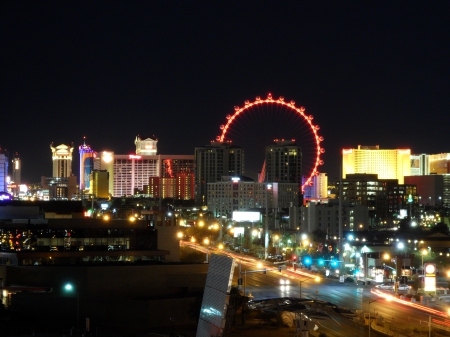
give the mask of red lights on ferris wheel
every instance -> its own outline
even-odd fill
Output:
[[[225,125],[220,125],[221,135],[216,138],[218,142],[224,142],[228,130],[237,116],[254,106],[265,104],[277,104],[288,108],[295,112],[302,117],[309,127],[315,144],[315,150],[316,154],[315,156],[314,165],[309,173],[305,173],[304,183],[302,185],[302,192],[306,186],[312,186],[313,182],[312,181],[315,176],[319,175],[318,166],[324,164],[323,160],[321,160],[320,155],[324,153],[326,150],[319,145],[325,139],[317,134],[318,130],[320,130],[320,125],[312,125],[313,115],[305,115],[306,109],[302,106],[298,108],[295,105],[295,101],[292,100],[288,103],[286,103],[284,97],[280,96],[278,100],[274,100],[271,93],[268,93],[267,99],[263,99],[259,96],[256,97],[255,101],[251,102],[247,99],[244,103],[244,107],[234,106],[234,114],[226,116],[227,122]]]

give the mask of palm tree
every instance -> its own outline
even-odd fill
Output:
[[[230,297],[228,306],[227,311],[226,330],[231,328],[236,325],[236,315],[238,310],[241,309],[241,325],[245,325],[245,313],[246,305],[249,301],[249,297],[242,295],[241,290],[240,292],[239,286],[233,285],[230,290]]]

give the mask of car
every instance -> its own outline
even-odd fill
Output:
[[[375,287],[378,288],[385,290],[394,290],[394,285],[392,284],[380,284]]]
[[[412,288],[411,287],[411,286],[404,284],[400,284],[402,285],[399,285],[397,289],[400,291],[406,291]]]

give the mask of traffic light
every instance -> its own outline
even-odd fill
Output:
[[[334,260],[332,262],[331,260],[331,264],[333,267],[337,267],[338,266],[338,262]]]
[[[312,261],[313,260],[309,257],[305,257],[304,260],[304,264],[307,266],[311,265]]]
[[[320,265],[318,266],[323,266],[324,264],[324,260],[323,259],[319,259],[318,264]]]

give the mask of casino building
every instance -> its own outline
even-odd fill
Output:
[[[174,188],[170,191],[186,190],[186,184],[193,185],[194,163],[194,155],[167,155],[157,154],[157,144],[158,140],[154,138],[141,139],[138,135],[135,140],[136,150],[135,154],[118,154],[108,151],[99,152],[94,166],[100,170],[106,170],[109,174],[109,192],[113,197],[129,196],[146,193],[155,177],[160,178],[157,183],[162,179],[168,180],[173,179]],[[183,198],[193,199],[193,189],[188,188],[192,197],[185,193]],[[173,194],[157,192],[163,197],[178,197]],[[177,186],[178,181],[184,186]],[[150,197],[158,197],[155,195],[150,195]]]
[[[342,178],[345,179],[347,174],[377,174],[379,179],[398,179],[398,184],[404,184],[404,177],[411,175],[411,164],[410,160],[411,153],[410,149],[380,149],[379,145],[373,146],[364,146],[358,145],[358,149],[343,149],[342,154]]]

